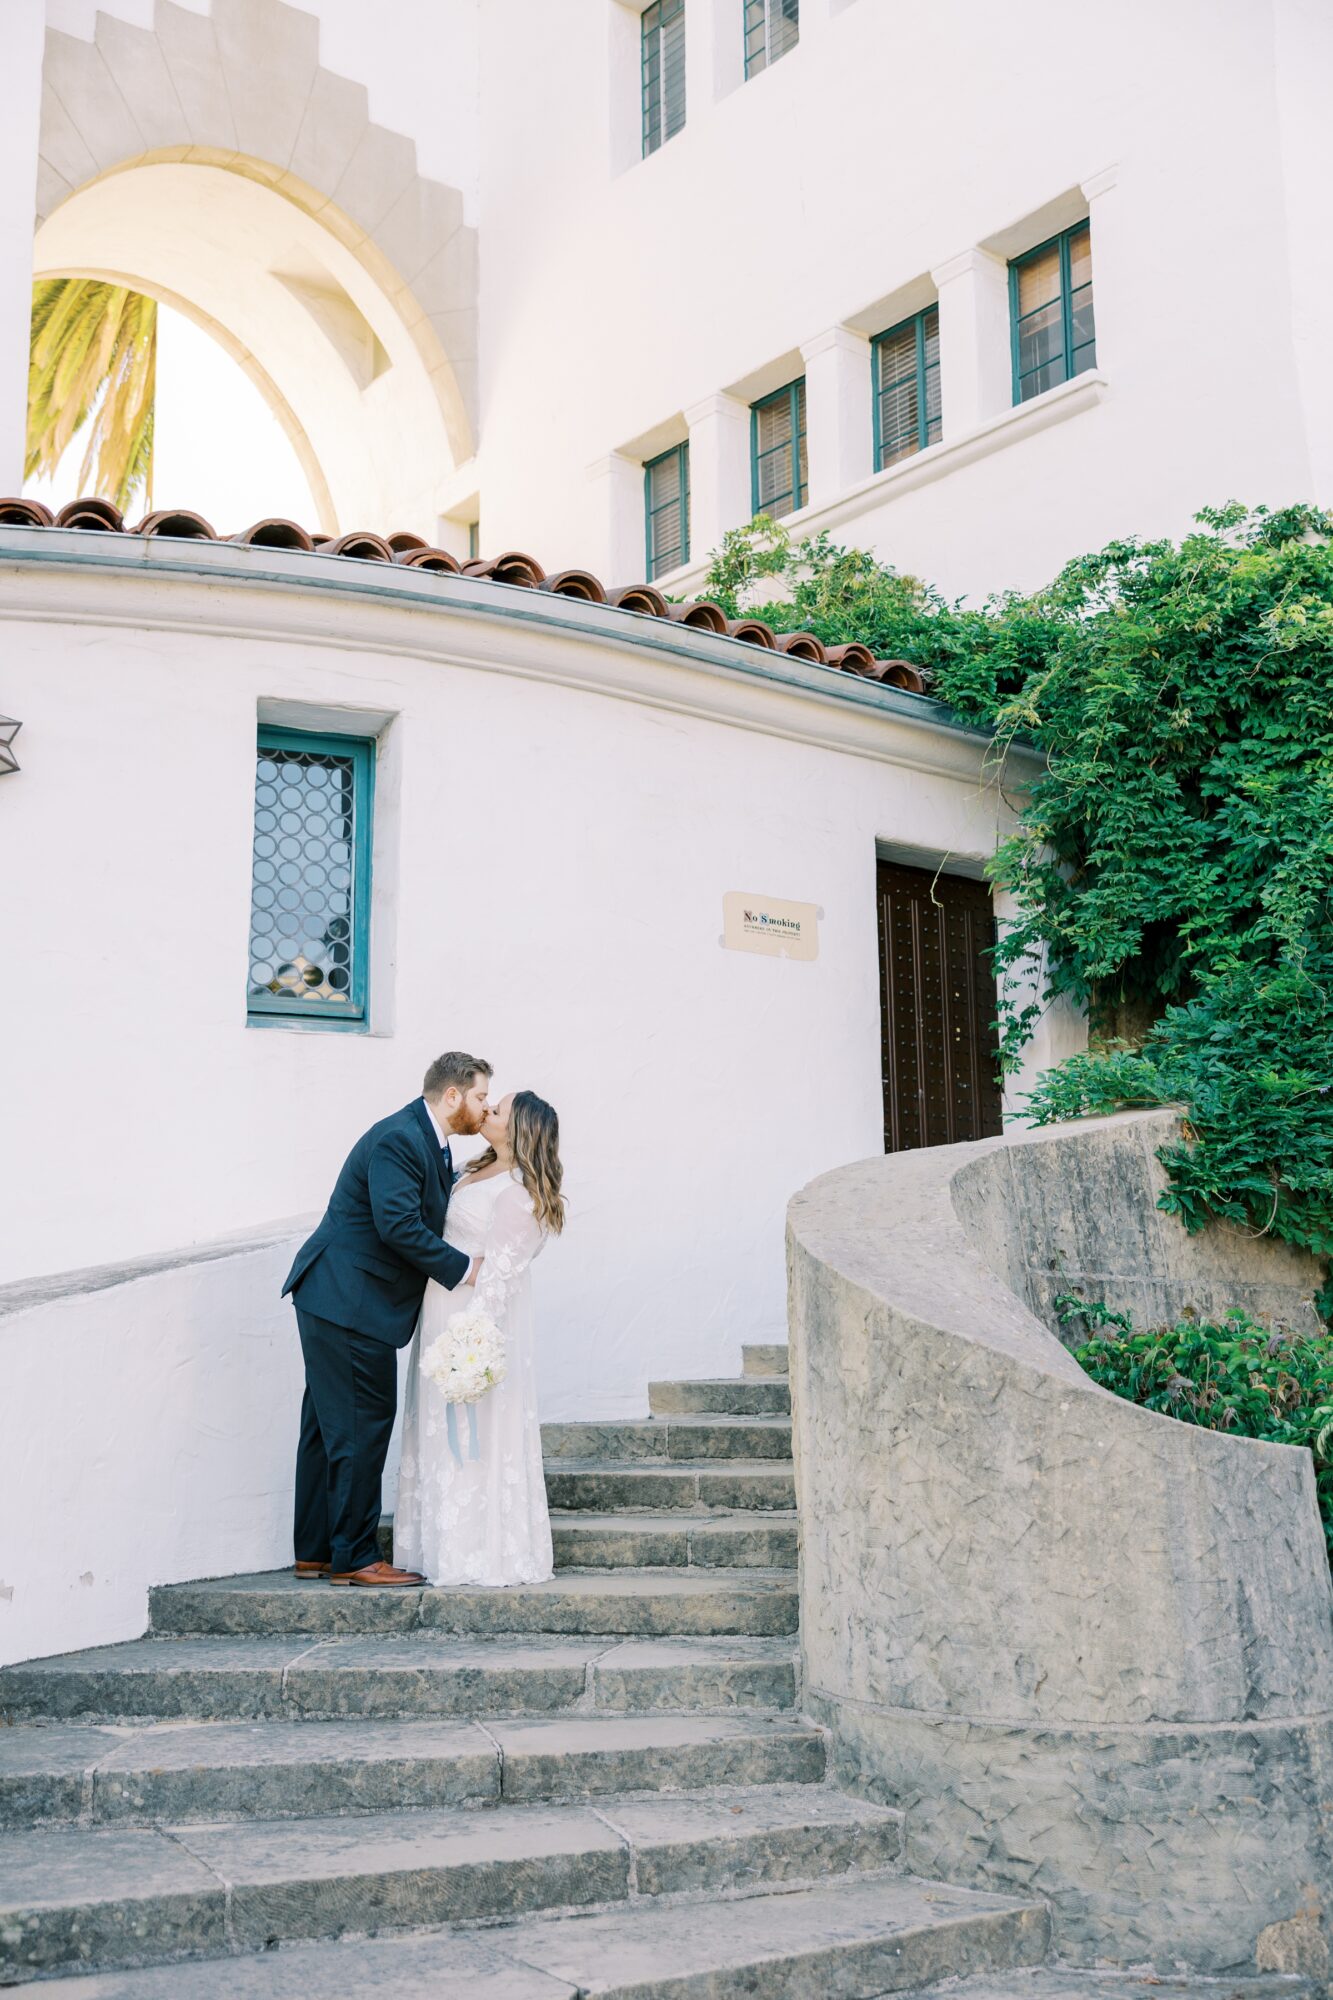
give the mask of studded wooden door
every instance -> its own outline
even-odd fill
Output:
[[[885,1150],[893,1151],[981,1138],[1001,1131],[1001,1101],[998,1077],[994,972],[987,954],[995,939],[990,889],[982,882],[880,861],[878,883]]]

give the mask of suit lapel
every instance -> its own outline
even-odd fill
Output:
[[[413,1100],[412,1108],[426,1142],[428,1151],[433,1158],[446,1204],[449,1200],[454,1178],[451,1169],[446,1163],[445,1149],[440,1146],[423,1098]]]

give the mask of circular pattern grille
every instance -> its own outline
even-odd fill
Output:
[[[260,747],[256,769],[249,988],[251,997],[269,996],[297,1005],[315,1003],[349,1007],[352,989],[355,805],[353,758],[323,752],[277,749]]]

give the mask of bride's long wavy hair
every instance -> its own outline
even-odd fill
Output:
[[[511,1107],[509,1131],[513,1154],[513,1165],[533,1203],[538,1223],[552,1234],[560,1234],[565,1224],[565,1205],[561,1194],[563,1172],[559,1156],[559,1126],[557,1114],[551,1105],[529,1090],[515,1093]],[[469,1165],[469,1173],[475,1173],[495,1163],[498,1155],[489,1147]]]

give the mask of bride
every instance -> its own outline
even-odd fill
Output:
[[[512,1093],[488,1109],[481,1131],[489,1146],[468,1169],[451,1194],[443,1240],[472,1256],[485,1256],[475,1286],[460,1285],[452,1292],[429,1280],[408,1362],[399,1484],[394,1526],[394,1560],[398,1566],[425,1574],[433,1585],[505,1585],[546,1580],[554,1571],[537,1410],[530,1266],[549,1236],[564,1228],[557,1118],[552,1107],[530,1091]],[[421,1357],[454,1316],[476,1304],[505,1335],[507,1373],[474,1405],[479,1455],[453,1441],[469,1434],[468,1413],[458,1408],[452,1440],[442,1390],[421,1371]]]

